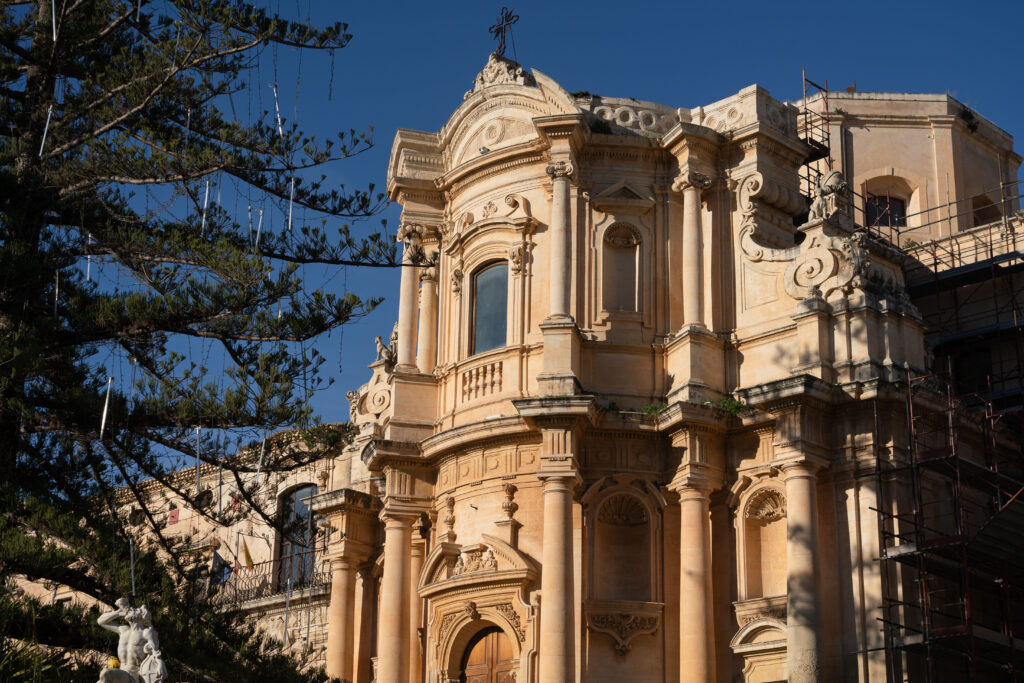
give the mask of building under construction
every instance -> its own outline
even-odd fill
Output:
[[[911,212],[907,182],[893,165],[888,175],[854,188],[857,229],[903,251],[906,292],[924,320],[928,369],[906,367],[894,383],[902,388],[906,425],[905,446],[887,448],[877,430],[873,440],[881,549],[882,602],[879,615],[887,681],[1024,681],[1024,387],[1024,214],[1021,210],[1021,182],[1006,170],[1017,167],[1012,157],[1000,161],[993,185],[950,191],[951,176],[963,188],[973,180],[952,154],[948,165],[932,177],[943,180],[937,201],[919,201]],[[802,170],[802,189],[809,194],[823,173],[841,164],[848,174],[857,134],[869,124],[885,126],[897,111],[859,117],[857,92],[833,92],[806,79],[800,126],[816,151]],[[950,124],[977,135],[982,122],[977,114],[962,105],[949,111]]]

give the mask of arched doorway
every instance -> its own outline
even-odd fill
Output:
[[[462,660],[459,681],[465,683],[513,683],[517,664],[513,646],[510,640],[500,628],[494,626],[482,630],[474,636],[467,645]]]

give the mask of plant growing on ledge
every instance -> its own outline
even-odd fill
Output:
[[[644,405],[641,412],[647,417],[655,418],[662,412],[668,408],[668,405],[664,403],[649,403]]]
[[[728,396],[719,399],[715,404],[716,407],[735,416],[737,416],[743,412],[749,410],[749,406],[743,402]]]

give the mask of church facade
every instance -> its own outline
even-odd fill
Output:
[[[992,263],[1021,265],[1019,201],[990,188],[1019,187],[1011,136],[946,95],[819,93],[794,106],[753,85],[719,102],[689,109],[567,91],[550,78],[494,54],[443,128],[438,132],[397,131],[388,168],[387,193],[402,206],[399,320],[363,385],[347,395],[358,436],[335,458],[263,483],[259,488],[308,528],[307,538],[283,542],[256,519],[218,530],[169,496],[164,532],[199,537],[237,569],[213,594],[246,609],[274,641],[350,683],[469,683],[602,681],[719,682],[944,680],[929,637],[951,643],[963,633],[924,617],[916,596],[925,576],[920,510],[959,516],[959,499],[988,504],[987,491],[915,471],[918,462],[950,463],[916,420],[944,401],[940,384],[916,381],[959,353],[931,321],[945,311],[936,273],[945,267],[966,287],[962,269]],[[985,430],[984,420],[949,414],[948,429],[960,424],[954,455],[967,463],[987,463],[990,452],[1019,453],[1020,439]],[[200,473],[210,506],[235,506],[210,464]],[[1012,337],[993,338],[985,363],[1014,366]],[[989,645],[1013,631],[1005,625],[967,633]],[[1008,406],[1022,394],[1019,378],[998,388]],[[977,303],[971,314],[1001,325],[999,314]],[[1016,269],[1009,289],[1024,290]]]
[[[982,196],[981,207],[1001,205],[982,191],[1016,179],[1019,161],[1008,135],[984,120],[972,131],[949,96],[830,93],[841,145],[832,144],[832,163],[803,188],[800,177],[815,155],[801,110],[754,85],[714,104],[690,110],[566,91],[549,77],[493,55],[445,126],[435,133],[402,129],[394,136],[387,191],[403,208],[400,236],[405,253],[396,341],[373,365],[370,380],[348,396],[360,436],[331,467],[329,490],[314,498],[313,509],[331,521],[330,584],[325,660],[330,673],[352,681],[749,681],[884,680],[900,658],[887,651],[879,612],[887,584],[913,580],[878,561],[894,521],[880,521],[878,509],[909,505],[905,494],[880,495],[879,461],[897,461],[909,452],[906,375],[930,364],[921,313],[907,294],[905,246],[863,228],[879,197],[918,243],[974,229],[977,213],[946,210],[937,221],[921,210],[953,197]]]

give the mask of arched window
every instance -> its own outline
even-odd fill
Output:
[[[310,499],[317,494],[317,486],[310,484],[293,489],[285,494],[281,499],[280,515],[283,526],[283,531],[279,553],[280,567],[278,583],[281,590],[308,585],[312,579],[314,569],[315,541],[315,533],[310,506]]]
[[[487,265],[476,272],[473,278],[472,318],[473,326],[471,337],[471,354],[476,354],[504,346],[506,342],[507,328],[508,271],[508,262],[502,261]]]
[[[868,227],[906,227],[906,201],[887,192],[884,194],[873,195],[869,194],[866,201],[866,219]]]

